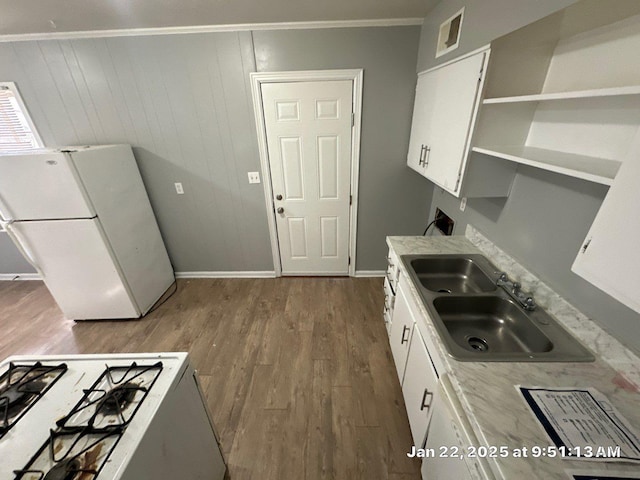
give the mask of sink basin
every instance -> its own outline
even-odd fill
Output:
[[[422,285],[430,291],[445,293],[474,293],[495,291],[496,287],[495,283],[486,275],[472,258],[467,258],[451,256],[443,256],[441,257],[419,258],[410,261],[410,265]]]
[[[403,255],[401,260],[413,284],[420,294],[424,306],[450,356],[461,361],[500,362],[586,362],[595,360],[593,355],[539,306],[534,310],[525,310],[501,288],[495,285],[500,274],[499,270],[481,254],[448,254],[443,255]]]
[[[433,303],[445,328],[455,343],[464,349],[480,354],[521,352],[525,353],[550,352],[553,348],[553,343],[528,317],[522,310],[511,301],[497,296],[463,297],[457,297],[449,296],[436,298]]]

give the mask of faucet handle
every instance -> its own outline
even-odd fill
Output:
[[[523,307],[527,310],[534,310],[536,307],[537,306],[533,297],[528,297],[524,300],[523,305]]]

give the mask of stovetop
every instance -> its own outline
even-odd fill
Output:
[[[161,404],[163,397],[179,380],[188,365],[187,353],[162,353],[156,354],[77,355],[62,356],[12,357],[0,363],[0,388],[11,383],[17,385],[0,400],[0,435],[0,479],[40,480],[45,479],[78,479],[87,480],[115,478],[115,474],[129,459]],[[16,413],[17,400],[27,405],[21,413]],[[36,373],[27,373],[27,366],[36,366]],[[4,409],[8,422],[2,423]]]
[[[1,439],[28,411],[33,406],[46,394],[53,385],[68,369],[65,363],[48,365],[44,365],[40,362],[22,364],[9,362],[8,367],[0,377],[0,437]]]

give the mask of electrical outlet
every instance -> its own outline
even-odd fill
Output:
[[[258,184],[260,183],[260,179],[259,172],[248,172],[248,177],[250,185],[251,184]]]
[[[176,182],[175,184],[174,182],[175,189],[177,194],[181,195],[185,193],[184,192],[183,186],[181,182]]]
[[[467,201],[467,197],[462,197],[460,204],[460,211],[464,212],[466,207]]]

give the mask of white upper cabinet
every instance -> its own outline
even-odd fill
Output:
[[[637,221],[640,204],[640,190],[637,183],[640,178],[640,132],[632,146],[592,225],[573,265],[572,270],[594,285],[634,310],[640,313],[640,252],[638,248],[638,238],[640,234],[640,226]]]
[[[488,50],[484,50],[419,74],[417,84],[407,162],[411,168],[454,195],[458,195],[466,161],[471,133],[477,111],[486,62],[489,54]]]
[[[505,196],[509,193],[515,169],[486,155],[474,154],[476,163],[467,168],[471,142],[483,88],[486,67],[490,52],[487,47],[424,72],[418,75],[407,162],[408,166],[448,192],[456,196],[490,197]]]

